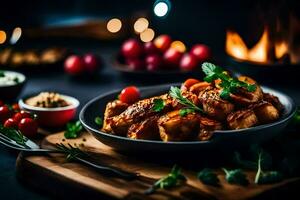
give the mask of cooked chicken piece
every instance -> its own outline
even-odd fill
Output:
[[[264,93],[263,96],[264,101],[266,101],[270,103],[281,113],[283,111],[284,107],[277,97],[273,95],[268,93]]]
[[[190,113],[185,116],[180,116],[179,114],[179,110],[177,110],[168,113],[160,118],[158,121],[158,125],[161,139],[164,141],[178,141],[191,140],[195,138],[199,132],[200,125],[199,121],[200,117],[199,114],[194,113]]]
[[[211,84],[207,82],[199,82],[201,83],[197,83],[193,85],[190,87],[189,91],[197,95],[198,96],[200,92],[204,90],[208,87],[212,85]]]
[[[253,109],[253,110],[260,124],[264,124],[272,122],[278,119],[279,117],[279,113],[277,109],[270,103],[265,101],[262,101],[260,102],[249,106],[251,107],[248,108]]]
[[[238,79],[239,80],[248,84],[255,84],[256,86],[256,90],[253,92],[246,91],[248,90],[244,88],[239,88],[237,92],[233,94],[230,95],[230,96],[233,101],[239,105],[245,106],[258,102],[263,99],[263,93],[261,88],[257,83],[256,81],[249,77],[245,76],[239,76]]]
[[[222,128],[222,124],[219,122],[215,120],[204,117],[201,117],[200,120],[200,131],[198,135],[198,139],[201,141],[205,141],[210,139],[212,136],[214,131],[217,130],[221,130]]]
[[[245,109],[247,110],[240,110],[235,112],[228,115],[227,119],[228,125],[230,128],[231,129],[239,129],[248,128],[253,126],[257,124],[258,120],[253,110],[249,109]]]
[[[165,105],[162,111],[162,113],[167,112],[172,109],[174,102],[172,98],[167,94],[164,94],[164,95],[153,97],[146,99],[141,100],[131,105],[123,112],[119,115],[113,117],[109,120],[112,131],[115,134],[124,136],[127,134],[129,127],[133,124],[143,121],[143,120],[156,114],[156,113],[158,113],[153,110],[154,102],[155,99],[160,99],[164,100]]]
[[[130,126],[129,131],[128,129],[127,137],[134,139],[156,140],[160,139],[159,131],[157,123],[159,116],[157,115],[150,117],[139,123],[134,124]]]
[[[106,109],[105,109],[103,125],[102,130],[106,132],[110,132],[112,131],[110,125],[109,121],[110,118],[120,114],[121,113],[129,106],[127,103],[124,103],[119,100],[115,100],[111,102],[110,102],[106,105]]]
[[[228,101],[221,99],[219,94],[220,92],[220,90],[215,88],[209,87],[199,93],[199,99],[203,106],[203,111],[209,116],[221,121],[225,120],[228,114],[232,112],[234,109],[234,105]]]

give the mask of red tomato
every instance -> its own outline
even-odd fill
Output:
[[[191,79],[187,79],[183,84],[183,86],[187,88],[188,89],[193,85],[200,82],[200,81],[196,79],[190,78]]]
[[[11,117],[13,113],[12,112],[8,107],[9,106],[4,105],[0,107],[0,122],[3,123],[9,118]]]
[[[145,43],[144,44],[144,49],[145,53],[149,55],[150,54],[155,54],[159,53],[159,50],[158,49],[153,42],[147,42]]]
[[[16,111],[20,111],[20,107],[19,107],[18,103],[16,103],[12,105],[13,110]]]
[[[9,128],[17,128],[18,127],[18,123],[14,118],[10,118],[6,120],[4,124],[4,127]]]
[[[168,67],[169,66],[173,68],[175,67],[179,67],[179,63],[182,56],[182,53],[177,50],[173,48],[169,48],[164,54],[163,58]]]
[[[26,118],[31,118],[32,117],[30,113],[23,110],[19,112],[14,115],[13,119],[18,122],[22,121],[21,120],[21,119]]]
[[[188,53],[184,55],[181,59],[180,64],[180,68],[183,70],[188,71],[196,69],[198,65],[198,61],[196,57],[193,55]]]
[[[81,57],[76,55],[73,55],[69,57],[65,60],[64,66],[65,72],[66,72],[71,75],[77,75],[81,74],[84,70],[84,66],[85,66],[83,61]]]
[[[18,127],[21,133],[27,137],[34,137],[37,133],[38,126],[36,121],[30,118],[24,118],[19,122]]]
[[[127,62],[129,69],[134,70],[134,71],[137,70],[143,70],[145,68],[145,64],[143,60],[139,59],[128,59]]]
[[[192,54],[197,58],[199,62],[201,62],[209,60],[211,57],[211,51],[209,47],[203,44],[197,44],[193,46],[190,52]]]
[[[152,54],[154,55],[150,55],[146,57],[146,63],[148,72],[149,71],[153,71],[157,70],[162,66],[163,60],[161,56],[156,54]]]
[[[90,73],[92,73],[96,71],[100,66],[100,61],[98,57],[92,54],[87,54],[85,55],[84,55],[83,59],[85,70]]]
[[[140,42],[135,39],[130,39],[126,41],[125,41],[122,46],[121,50],[124,57],[125,56],[127,58],[135,58],[140,57],[143,53],[143,47]]]
[[[129,87],[124,88],[121,92],[119,96],[119,100],[125,103],[131,104],[139,100],[140,96],[140,93],[137,87],[133,86],[129,86]]]
[[[172,40],[170,36],[166,35],[161,35],[157,37],[154,41],[155,46],[162,52],[164,52],[170,47]]]

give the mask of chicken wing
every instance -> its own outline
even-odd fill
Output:
[[[110,118],[120,114],[121,113],[129,106],[127,103],[124,103],[119,100],[115,100],[110,102],[106,105],[105,113],[104,114],[104,118],[102,130],[106,132],[111,132],[111,129],[109,121]]]
[[[221,99],[219,94],[220,92],[220,90],[215,88],[209,87],[199,93],[199,99],[203,106],[203,109],[205,113],[209,116],[221,121],[225,120],[228,114],[231,113],[234,109],[234,105],[228,101]]]
[[[157,123],[159,116],[157,115],[146,119],[143,121],[142,122],[131,125],[128,131],[127,136],[128,137],[134,139],[156,140],[157,140],[160,138],[159,131]]]
[[[281,113],[283,111],[284,107],[283,105],[278,98],[279,97],[277,97],[273,95],[268,93],[264,93],[263,96],[264,101],[266,101],[270,103]]]
[[[248,109],[244,110],[240,110],[232,113],[228,115],[227,119],[228,125],[230,128],[231,129],[239,129],[252,127],[258,123],[258,120],[253,110],[251,109]]]
[[[260,102],[252,105],[251,104],[249,108],[253,109],[254,112],[260,124],[264,124],[272,122],[278,119],[279,117],[279,113],[277,109],[270,103],[265,101],[262,101]]]
[[[184,116],[180,116],[179,111],[180,110],[176,110],[168,113],[160,118],[158,121],[158,125],[161,139],[164,141],[178,141],[191,140],[195,138],[199,132],[200,126],[200,125],[199,121],[200,117],[198,114],[194,113],[190,113]]]

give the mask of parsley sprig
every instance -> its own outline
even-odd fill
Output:
[[[197,106],[192,102],[188,99],[182,96],[181,91],[178,87],[173,87],[173,85],[170,89],[169,94],[172,98],[176,99],[179,103],[185,106],[185,108],[181,109],[179,112],[180,116],[184,116],[190,113],[197,112],[203,113],[203,110]]]
[[[163,110],[165,106],[165,104],[164,100],[159,98],[160,99],[154,99],[154,102],[153,100],[154,105],[152,109],[156,112],[159,112]]]
[[[64,133],[64,137],[67,139],[73,139],[78,138],[83,130],[83,127],[80,121],[75,121],[77,122],[71,123],[71,122],[67,124],[67,127],[65,132]]]
[[[155,190],[160,189],[168,189],[179,185],[187,181],[186,177],[181,173],[181,168],[180,168],[176,165],[174,165],[171,171],[167,176],[160,179],[156,182],[155,181],[154,185],[144,192],[147,194],[150,194],[154,192]]]
[[[211,63],[206,62],[202,64],[202,71],[207,75],[204,79],[205,81],[210,83],[215,80],[220,79],[221,81],[220,85],[222,88],[220,95],[221,98],[225,99],[229,99],[231,93],[235,93],[236,92],[238,88],[246,88],[248,92],[253,92],[257,89],[255,84],[250,84],[240,81],[239,80],[228,75],[222,68]]]

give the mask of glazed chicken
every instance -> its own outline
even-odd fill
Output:
[[[158,124],[160,136],[163,141],[177,141],[190,140],[194,139],[199,131],[200,127],[199,118],[200,120],[200,115],[199,115],[195,113],[190,113],[185,116],[180,116],[179,111],[180,110],[178,110],[167,113],[168,114],[164,115],[158,120]]]
[[[216,79],[210,83],[192,79],[188,80],[172,94],[165,94],[136,101],[130,105],[117,100],[108,103],[105,109],[103,131],[109,133],[124,136],[134,139],[172,141],[177,141],[198,140],[203,141],[211,139],[215,130],[227,129],[242,129],[272,122],[279,118],[283,110],[283,106],[277,97],[271,94],[264,93],[258,83],[249,77],[242,76],[238,78],[240,86],[236,86],[234,90],[230,90],[228,98],[221,97],[224,85],[221,79]],[[158,110],[155,109],[157,100],[162,101]],[[256,86],[251,90],[247,88],[247,84]]]
[[[226,119],[226,116],[234,110],[234,104],[233,104],[226,100],[221,99],[220,96],[220,90],[212,87],[207,87],[205,90],[201,91],[198,98],[202,104],[203,108],[203,111],[209,116],[218,120],[222,121]]]

